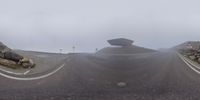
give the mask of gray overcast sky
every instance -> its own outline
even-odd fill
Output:
[[[105,41],[108,39],[119,37],[126,37],[135,40],[135,44],[141,46],[155,49],[160,48],[167,48],[188,40],[200,40],[200,1],[198,0],[0,0],[0,40],[9,46],[13,48],[28,50],[48,51],[57,53],[59,48],[63,48],[65,52],[72,51],[72,46],[75,45],[78,51],[93,51],[97,48],[101,48],[109,45]]]

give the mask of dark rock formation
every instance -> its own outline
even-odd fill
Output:
[[[23,56],[20,55],[14,52],[8,51],[4,53],[4,59],[12,60],[13,61],[18,62],[23,59]]]
[[[132,40],[127,39],[123,38],[119,38],[115,39],[112,39],[107,41],[110,45],[123,46],[131,46],[134,41]]]
[[[95,53],[98,54],[131,54],[140,53],[144,53],[155,52],[155,50],[150,49],[141,47],[134,45],[131,44],[135,41],[133,41],[128,39],[121,38],[117,38],[119,39],[114,39],[108,40],[108,43],[112,44],[110,45],[114,45],[116,46],[107,47],[100,50]]]
[[[34,62],[30,59],[25,58],[21,55],[18,54],[13,51],[1,42],[0,43],[0,64],[4,66],[6,66],[12,68],[16,68],[20,66],[24,68],[31,68],[35,66]]]

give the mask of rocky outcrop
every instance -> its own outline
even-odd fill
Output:
[[[16,53],[11,51],[8,51],[4,53],[4,59],[12,60],[13,61],[18,62],[23,59],[23,56],[20,55]]]
[[[157,52],[154,50],[150,49],[142,47],[141,47],[134,45],[133,44],[134,41],[129,39],[122,38],[119,38],[115,39],[107,40],[107,42],[111,45],[110,47],[106,47],[96,52],[96,54],[133,54],[140,53],[144,53]]]
[[[112,39],[107,41],[110,45],[121,46],[131,46],[134,41],[129,39],[122,38],[118,38],[116,39]]]
[[[186,50],[190,49],[195,50],[199,50],[200,48],[200,41],[188,41],[186,42],[185,42],[173,47],[170,49],[177,50]]]
[[[19,66],[16,62],[9,60],[0,58],[0,65],[2,65],[10,68],[17,69],[15,68],[20,68],[20,64]]]
[[[180,49],[179,52],[183,55],[194,61],[199,63],[200,65],[200,50],[192,49]]]
[[[0,65],[1,65],[12,68],[17,68],[21,67],[26,68],[31,68],[35,66],[34,62],[30,59],[26,58],[21,55],[18,54],[13,51],[1,42],[0,43]]]

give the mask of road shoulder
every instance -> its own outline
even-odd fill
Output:
[[[200,74],[200,65],[193,61],[185,57],[179,53],[177,53],[181,60],[190,68],[197,73]]]

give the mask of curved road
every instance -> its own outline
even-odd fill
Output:
[[[195,100],[199,100],[200,86],[200,75],[196,73],[192,70],[180,59],[176,53],[172,52],[157,52],[155,53],[150,53],[130,55],[108,55],[80,54],[70,55],[70,59],[65,61],[65,66],[54,74],[46,78],[37,80],[27,81],[22,81],[9,79],[4,77],[0,76],[0,100]]]

